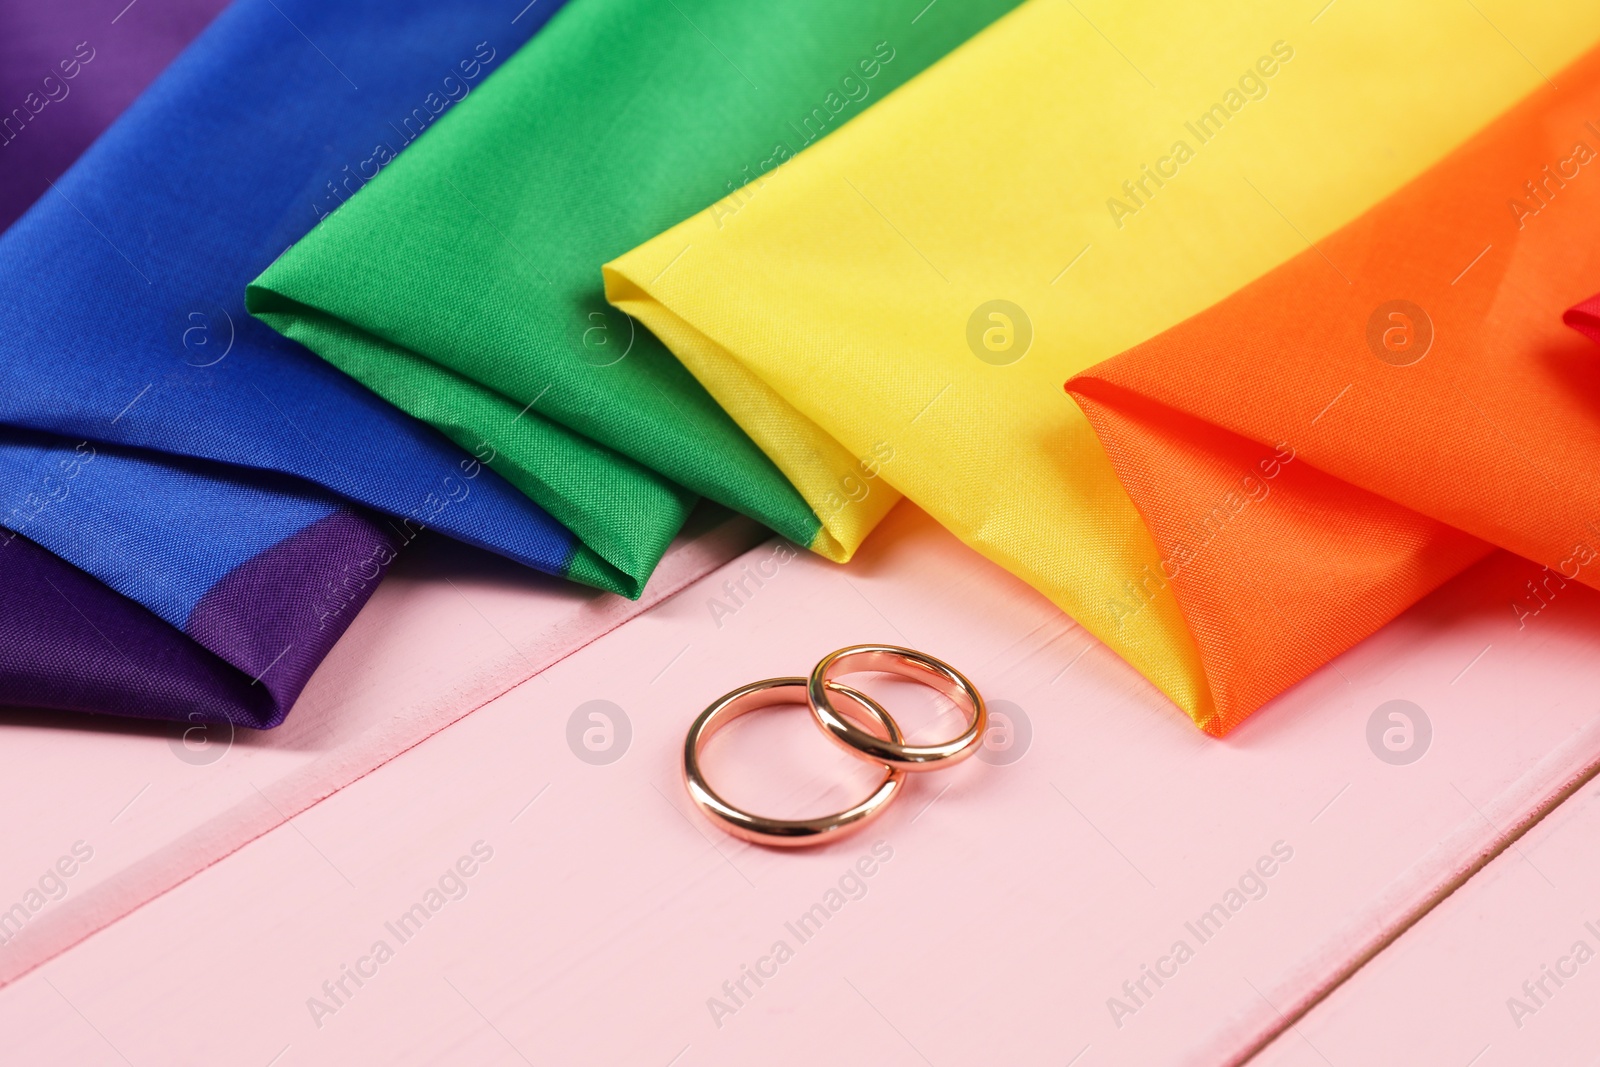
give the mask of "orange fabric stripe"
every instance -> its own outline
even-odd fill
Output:
[[[1200,648],[1223,732],[1497,545],[1550,567],[1543,598],[1572,580],[1600,588],[1600,362],[1590,343],[1562,325],[1563,311],[1600,286],[1600,52],[1596,50],[1512,110],[1411,184],[1335,234],[1187,322],[1072,379],[1066,387],[1083,407],[1164,556],[1193,556],[1167,577]],[[1523,625],[1542,599],[1539,589],[1507,591],[1507,626]]]

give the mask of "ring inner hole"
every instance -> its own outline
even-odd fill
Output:
[[[817,727],[804,701],[803,692],[796,691],[799,702],[764,707],[741,716],[705,740],[699,762],[707,784],[728,803],[753,814],[783,820],[816,818],[844,811],[869,798],[886,776],[882,765],[851,757],[828,740]],[[859,725],[882,738],[887,732],[847,697],[835,693],[835,706]]]
[[[836,667],[829,672],[829,678],[857,689],[875,700],[893,716],[911,746],[925,746],[943,743],[960,736],[971,722],[971,709],[964,700],[954,700],[932,686],[946,684],[942,677],[928,673],[919,673],[919,681],[873,667],[845,672]],[[842,714],[848,712],[851,702],[837,696],[832,703]],[[841,665],[847,669],[856,665],[848,661]]]

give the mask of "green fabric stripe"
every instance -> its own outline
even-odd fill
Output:
[[[340,351],[342,370],[415,416],[426,421],[514,485],[572,531],[580,542],[579,556],[594,556],[582,567],[583,574],[603,577],[586,583],[636,597],[695,502],[695,495],[632,461],[453,372],[342,321],[267,291],[252,294],[251,311],[279,332],[310,347],[324,344]],[[507,462],[508,453],[523,457],[523,462]]]
[[[654,567],[689,503],[673,482],[763,522],[797,544],[812,545],[822,524],[780,472],[655,338],[604,302],[600,265],[742,186],[783,146],[789,154],[841,124],[1015,5],[1015,0],[968,0],[961,4],[817,0],[771,5],[736,0],[571,0],[543,31],[250,286],[248,308],[394,403],[468,446],[490,440],[499,453],[495,468],[562,521],[605,560],[633,576]],[[404,146],[399,132],[373,159],[381,163]],[[522,420],[541,432],[512,432],[510,419],[526,408]]]

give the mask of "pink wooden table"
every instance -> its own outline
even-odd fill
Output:
[[[0,908],[22,897],[81,841],[95,853],[0,952],[0,1023],[16,1063],[619,1063],[1152,1064],[1237,1062],[1424,911],[1599,757],[1600,598],[1574,586],[1520,631],[1509,605],[1530,565],[1503,556],[1484,563],[1282,698],[1222,743],[1202,736],[1147,683],[1057,611],[903,504],[856,562],[842,569],[802,554],[780,564],[770,542],[703,574],[751,543],[748,527],[719,525],[677,551],[648,611],[440,556],[407,564],[379,593],[282,732],[236,743],[212,763],[184,762],[161,734],[12,722],[0,755],[0,794],[15,818],[0,869]],[[906,643],[952,660],[1010,717],[1014,746],[912,784],[903,800],[866,834],[820,850],[779,854],[723,838],[691,812],[677,776],[684,727],[712,697],[755,677],[803,673],[821,653],[856,640]],[[1298,1063],[1297,1032],[1342,1050],[1330,1062],[1467,1062],[1496,1002],[1444,1027],[1450,1056],[1392,1056],[1370,1026],[1434,1028],[1419,1015],[1386,1015],[1361,997],[1397,956],[1440,974],[1457,958],[1405,947],[1425,940],[1518,855],[1511,851],[1343,985],[1265,1054]],[[861,772],[831,751],[798,709],[741,721],[707,757],[726,792],[781,814],[836,806],[862,790]],[[1516,981],[1579,928],[1561,917],[1536,944],[1506,933]],[[884,688],[885,697],[923,736],[952,726],[918,691]],[[590,753],[581,732],[610,721],[612,750]],[[1581,862],[1545,871],[1582,897]],[[1537,848],[1551,821],[1514,846]]]
[[[1256,1060],[1263,1067],[1382,1063],[1443,1063],[1489,1067],[1519,1064],[1593,1064],[1600,1056],[1600,866],[1600,783],[1589,783],[1374,960]]]

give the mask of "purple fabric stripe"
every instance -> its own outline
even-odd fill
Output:
[[[384,527],[360,513],[340,509],[233,569],[200,599],[186,625],[187,633],[247,675],[247,688],[266,688],[280,711],[268,725],[276,725],[291,706],[314,671],[365,602],[397,554],[396,538]]]
[[[282,719],[282,710],[263,686],[249,687],[247,677],[145,609],[25,539],[0,530],[0,705],[192,722],[227,722],[261,729]]]
[[[226,722],[259,730],[279,725],[316,669],[378,584],[396,554],[395,539],[379,522],[342,509],[236,568],[204,596],[187,623],[192,639],[145,609],[19,535],[0,530],[0,706],[107,714],[195,723]]]
[[[0,529],[0,705],[265,728],[280,723],[313,672],[370,594],[393,556],[393,538],[370,519],[341,510],[235,568],[205,594],[187,619],[188,637],[143,607],[21,537]],[[226,4],[226,0],[47,0],[0,0],[0,230],[22,214]]]
[[[189,42],[225,6],[226,0],[161,0],[130,5],[126,0],[0,0],[0,231],[21,215]]]

